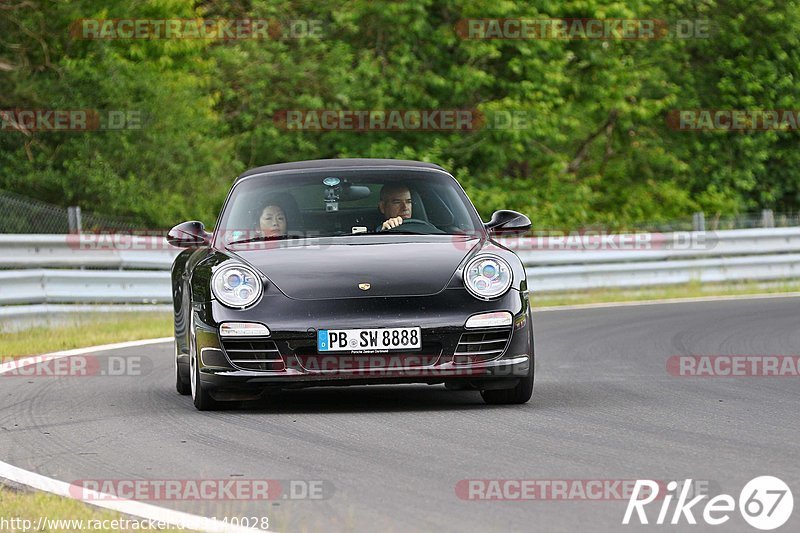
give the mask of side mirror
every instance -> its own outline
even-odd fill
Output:
[[[531,229],[531,221],[526,215],[510,210],[499,210],[494,212],[489,222],[485,223],[484,226],[489,231],[499,235],[520,235],[525,233]]]
[[[172,228],[169,232],[166,239],[169,244],[173,246],[185,248],[198,247],[208,245],[211,240],[211,235],[205,231],[204,223],[197,221],[186,221]]]

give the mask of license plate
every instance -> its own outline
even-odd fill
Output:
[[[337,330],[318,330],[318,352],[344,351],[409,350],[421,348],[421,328],[417,327],[407,328],[357,329]]]

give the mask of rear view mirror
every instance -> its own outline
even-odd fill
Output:
[[[367,186],[350,185],[343,188],[341,198],[344,200],[351,201],[358,200],[366,198],[370,196],[371,192],[370,188]]]

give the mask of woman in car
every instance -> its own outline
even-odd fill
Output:
[[[267,204],[262,210],[259,217],[259,228],[265,237],[279,237],[287,235],[287,218],[284,210],[280,205],[274,204]]]
[[[262,199],[261,208],[256,210],[256,230],[265,237],[272,238],[288,237],[290,233],[295,236],[302,228],[302,217],[295,198],[289,193],[278,193],[269,195]]]

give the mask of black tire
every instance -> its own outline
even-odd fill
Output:
[[[507,389],[489,390],[481,390],[481,396],[486,404],[497,405],[523,404],[528,402],[532,396],[535,378],[535,356],[533,326],[532,315],[529,307],[527,313],[529,328],[530,355],[528,372],[526,376],[519,380],[516,386]]]
[[[190,395],[191,391],[189,383],[183,381],[180,376],[176,376],[176,390],[180,395],[185,396]]]
[[[197,360],[196,350],[194,344],[194,338],[190,342],[190,390],[193,402],[197,410],[202,411],[207,411],[216,410],[221,407],[220,402],[212,398],[208,390],[204,388],[200,379],[199,367]]]
[[[490,390],[481,390],[481,396],[486,404],[497,405],[523,404],[528,402],[532,396],[534,385],[534,361],[531,357],[528,374],[525,377],[521,378],[516,386],[508,389]]]
[[[187,379],[185,380],[181,377],[179,367],[177,360],[177,347],[176,345],[175,362],[176,388],[177,392],[181,395],[185,396],[191,394],[191,390],[190,385]]]

